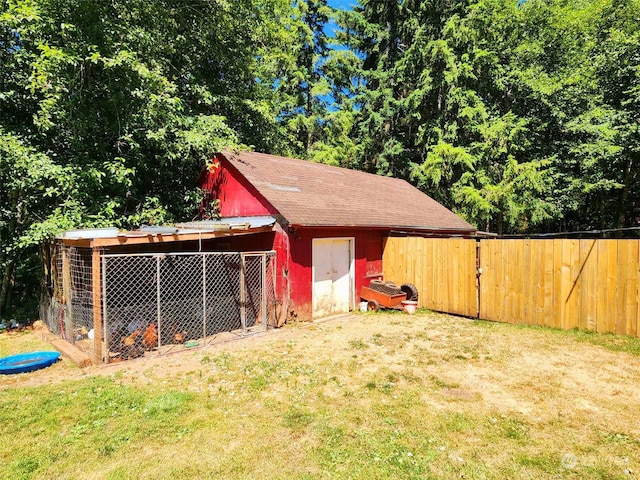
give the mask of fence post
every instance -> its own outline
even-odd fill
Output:
[[[266,276],[267,268],[266,270],[267,257],[267,253],[262,253],[261,272],[261,320],[263,323],[265,332],[267,329],[267,287]]]
[[[158,350],[162,346],[161,339],[162,335],[161,334],[161,273],[160,262],[164,255],[156,255],[156,286],[157,284],[156,293],[156,299],[157,304],[156,306],[157,312]]]
[[[64,312],[63,319],[63,323],[60,327],[61,336],[68,341],[73,341],[73,319],[72,296],[72,284],[70,258],[70,247],[66,247],[62,249],[62,269],[63,291],[63,306]]]
[[[245,277],[245,259],[244,255],[240,254],[240,306],[241,326],[243,335],[246,334],[246,300]]]
[[[98,364],[103,362],[104,357],[103,346],[103,320],[100,306],[101,292],[101,259],[100,250],[96,247],[92,247],[92,301],[93,319],[94,341],[94,363]]]
[[[203,338],[206,338],[207,335],[206,330],[206,316],[207,318],[206,312],[207,306],[206,299],[207,293],[206,270],[206,261],[207,257],[206,254],[202,254],[202,282],[203,286],[202,291],[202,310],[203,332]]]

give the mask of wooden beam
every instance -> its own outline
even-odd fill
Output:
[[[269,232],[273,231],[273,226],[251,228],[244,230],[232,230],[188,233],[166,234],[135,234],[124,232],[115,237],[95,238],[59,238],[58,241],[67,246],[71,246],[89,248],[100,248],[116,246],[150,244],[162,244],[174,242],[208,240],[218,238],[226,238],[235,236],[246,235]]]
[[[64,248],[62,250],[62,272],[63,294],[63,305],[60,307],[64,309],[64,320],[63,325],[60,325],[60,334],[65,341],[73,337],[73,320],[72,297],[72,286],[71,267],[68,249]]]

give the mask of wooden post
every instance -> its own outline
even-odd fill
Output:
[[[69,247],[62,247],[62,259],[63,303],[63,307],[65,311],[63,324],[59,326],[60,330],[60,334],[62,338],[68,341],[73,340],[73,320],[72,297],[72,287],[71,270],[69,254]]]
[[[94,340],[94,363],[99,364],[103,362],[103,324],[101,304],[101,257],[99,247],[92,247],[92,298],[93,318]]]

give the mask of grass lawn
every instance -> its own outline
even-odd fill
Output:
[[[260,336],[203,349],[80,370],[65,361],[34,373],[0,377],[0,479],[173,479],[177,478],[256,479],[438,479],[639,478],[640,462],[640,340],[604,335],[566,332],[477,321],[426,312],[413,316],[402,314],[356,314],[316,324],[295,324]],[[0,356],[23,351],[49,348],[30,334],[7,335],[0,334]]]

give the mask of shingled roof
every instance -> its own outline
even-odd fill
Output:
[[[252,152],[235,153],[226,151],[221,153],[291,225],[314,226],[386,227],[390,228],[456,232],[475,232],[476,228],[404,180],[301,160]]]

